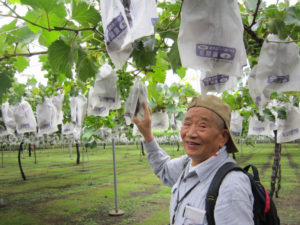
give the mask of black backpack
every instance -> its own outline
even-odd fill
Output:
[[[236,164],[231,162],[229,162],[220,167],[212,181],[209,187],[206,198],[206,210],[207,220],[209,225],[215,225],[214,215],[214,211],[215,205],[218,195],[219,188],[221,184],[223,179],[227,173],[234,170],[237,171],[241,171],[245,173],[249,178],[251,183],[252,191],[254,198],[253,212],[254,216],[254,225],[280,225],[280,220],[277,214],[277,210],[275,205],[272,199],[265,188],[260,182],[258,171],[256,167],[252,165],[248,165],[243,169]],[[250,173],[248,171],[251,166],[253,173],[253,175]]]

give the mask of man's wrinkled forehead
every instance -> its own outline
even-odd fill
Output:
[[[197,107],[193,107],[189,109],[188,110],[185,116],[184,120],[187,121],[185,120],[190,120],[194,119],[195,120],[210,121],[210,116],[208,115],[214,115],[215,113],[215,112],[205,107],[195,106]],[[196,112],[193,112],[198,109],[203,109],[207,112],[207,113]],[[208,113],[209,113],[210,114],[206,114]]]

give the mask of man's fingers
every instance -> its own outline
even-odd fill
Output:
[[[133,118],[132,119],[135,124],[139,123],[141,121],[136,117],[138,116],[133,116]]]
[[[142,103],[143,109],[144,107],[145,115],[147,116],[151,116],[152,114],[151,110],[147,105],[146,103]]]

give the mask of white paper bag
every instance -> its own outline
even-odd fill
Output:
[[[128,3],[124,5],[130,5],[130,7],[132,22],[131,28],[132,32],[132,39],[133,41],[145,36],[149,36],[153,34],[154,34],[154,22],[159,20],[158,19],[157,8],[155,0],[124,0],[122,1]],[[125,11],[128,12],[127,8],[125,8]]]
[[[230,130],[231,134],[235,135],[236,136],[241,136],[242,132],[243,122],[243,117],[237,112],[239,111],[232,111],[231,116]]]
[[[116,73],[109,64],[104,64],[100,69],[100,70],[97,75],[94,86],[93,92],[93,96],[91,100],[91,104],[95,107],[104,107],[108,109],[108,110],[112,110],[119,109],[121,106],[120,96],[119,91],[117,86],[117,82],[118,78]]]
[[[251,97],[257,106],[260,108],[267,103],[267,101],[263,95],[262,90],[264,89],[260,86],[262,85],[257,85],[257,65],[255,65],[252,69],[249,76],[248,81],[249,93]]]
[[[277,135],[277,143],[283,143],[293,141],[299,139],[300,139],[300,110],[294,107],[292,107],[287,113],[287,119],[285,120],[280,120]]]
[[[126,15],[123,4],[122,4],[121,0],[101,0],[101,12],[104,34],[105,38],[106,48],[110,57],[112,61],[116,67],[116,69],[120,69],[128,59],[133,49],[132,46],[132,38],[129,24]]]
[[[138,119],[142,119],[144,115],[144,109],[142,105],[143,103],[147,104],[147,100],[148,94],[147,88],[144,83],[139,80],[138,80],[133,84],[135,85],[131,86],[129,96],[126,101],[125,106],[125,113],[124,115],[127,126],[133,123],[132,119],[134,115],[136,115]]]
[[[82,95],[78,95],[78,96],[70,98],[71,114],[71,119],[74,124],[79,127],[81,127],[83,123],[85,116],[87,105],[87,99]]]
[[[139,130],[137,126],[134,124],[132,134],[134,136],[142,136],[142,135]]]
[[[0,137],[3,137],[9,134],[4,126],[0,125]],[[0,140],[2,142],[3,144],[3,140]]]
[[[242,74],[242,67],[247,64],[247,58],[243,40],[243,26],[239,8],[236,1],[228,0],[189,0],[183,2],[181,14],[181,22],[178,40],[178,45],[182,66],[195,69],[200,69],[211,74],[223,74],[240,77]]]
[[[73,132],[73,136],[76,141],[79,141],[80,140],[82,131],[81,126],[79,126],[75,124],[74,127]]]
[[[252,75],[252,81],[251,87],[252,91],[252,95],[256,95],[255,102],[261,107],[267,104],[270,100],[270,96],[272,92],[296,91],[300,91],[300,62],[299,49],[297,44],[293,42],[287,42],[292,39],[288,38],[286,43],[282,43],[282,42],[275,34],[270,34],[264,42],[258,59],[258,63],[256,67],[255,75]]]
[[[19,134],[21,134],[29,132],[36,132],[36,127],[37,125],[36,120],[34,114],[30,105],[27,101],[22,100],[21,102],[17,104],[14,110],[14,116],[16,124],[16,129]]]
[[[56,116],[57,117],[56,120],[57,124],[62,124],[63,116],[62,108],[64,99],[64,95],[63,94],[59,94],[56,96],[51,96],[50,98],[53,104],[56,108],[57,113]]]
[[[132,44],[136,39],[146,36],[148,36],[154,33],[154,28],[153,21],[157,20],[158,16],[157,15],[156,4],[155,0],[101,0],[101,13],[106,44],[106,48],[110,57],[116,68],[116,69],[120,69],[128,59],[133,49]]]
[[[14,109],[16,107],[8,104],[10,103],[6,102],[1,105],[1,107],[3,120],[6,127],[6,129],[9,134],[13,134],[16,128],[16,124],[14,116]]]
[[[264,122],[258,120],[257,117],[250,117],[249,124],[249,128],[248,133],[249,137],[250,135],[254,135],[258,136],[259,135],[268,136],[272,137],[273,135],[273,130],[271,130],[271,122],[268,120],[266,118]]]
[[[58,130],[57,125],[57,110],[53,103],[52,103],[51,99],[47,98],[46,97],[44,103],[38,104],[37,103],[36,112],[38,128],[38,133],[39,135],[46,134],[50,134],[57,131]]]
[[[62,134],[67,136],[72,135],[73,135],[74,128],[74,124],[72,123],[66,122],[68,123],[62,124],[62,131],[61,129]]]
[[[168,130],[169,126],[169,118],[167,113],[165,112],[154,112],[152,115],[152,126],[153,130],[161,130],[163,131]]]
[[[208,73],[204,74],[204,72],[201,76],[200,83],[201,91],[201,95],[204,96],[209,92],[214,92],[221,93],[227,90],[229,90],[237,86],[238,80],[238,78],[224,74],[211,75]]]
[[[89,91],[88,106],[88,110],[87,114],[88,116],[92,115],[96,116],[105,117],[109,115],[109,111],[106,107],[102,106],[97,106],[97,97],[98,96],[94,95],[94,88],[92,87],[90,87]]]

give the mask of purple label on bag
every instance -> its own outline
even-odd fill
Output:
[[[44,124],[40,126],[40,130],[47,129],[49,129],[51,127],[49,122],[48,124]]]
[[[212,77],[207,77],[204,79],[203,80],[204,86],[210,86],[219,84],[223,84],[227,82],[229,80],[229,76],[228,75],[224,75],[220,74],[219,75],[211,76]]]
[[[164,124],[161,122],[154,124],[154,127],[164,127]]]
[[[231,134],[235,136],[240,136],[241,134],[241,132],[234,131],[230,131]]]
[[[97,107],[93,108],[93,111],[99,113],[99,114],[103,113],[106,109],[105,107]]]
[[[123,115],[126,117],[132,118],[131,117],[134,115],[128,112]]]
[[[296,129],[290,130],[286,132],[283,132],[282,135],[284,137],[292,136],[293,135],[299,133],[299,129],[297,127]]]
[[[15,129],[15,126],[10,124],[9,125],[8,123],[7,128],[14,129]]]
[[[111,97],[100,97],[99,95],[99,101],[102,102],[111,103],[115,103],[116,102],[115,98]]]
[[[127,27],[127,25],[124,19],[124,18],[120,12],[120,15],[116,17],[107,25],[106,29],[106,33],[105,38],[107,45],[108,45],[124,31]]]
[[[279,83],[277,84],[288,83],[290,80],[290,76],[288,75],[284,75],[278,76],[274,75],[272,76],[268,76],[268,83]]]
[[[151,18],[152,25],[154,25],[154,23],[159,21],[159,18]]]
[[[28,124],[21,124],[20,129],[23,129],[30,128],[30,124],[26,123]]]
[[[265,128],[263,127],[253,127],[253,130],[259,132],[261,132],[265,130]]]
[[[69,132],[72,130],[70,128],[66,128],[65,130],[64,128],[64,133]]]
[[[202,44],[196,44],[196,55],[202,57],[209,58],[226,60],[231,61],[233,60],[235,56],[236,50],[235,48],[231,48],[227,47],[214,45]]]
[[[256,105],[260,105],[261,99],[260,95],[259,97],[258,95],[255,99],[255,101]]]

